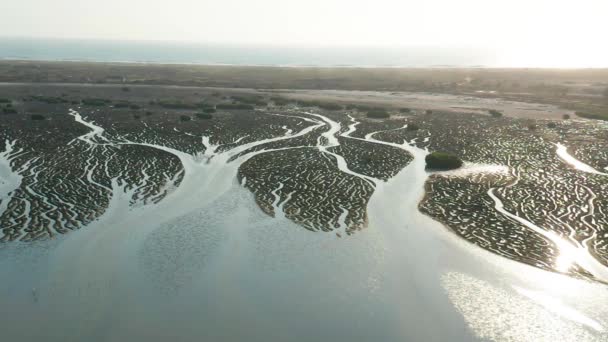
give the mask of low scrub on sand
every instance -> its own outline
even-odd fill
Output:
[[[31,96],[31,100],[39,101],[44,103],[51,104],[59,104],[66,103],[70,102],[66,99],[61,97],[45,96],[37,95],[39,96]]]
[[[379,109],[372,109],[367,112],[367,116],[368,118],[381,119],[385,119],[390,117],[390,114],[386,111],[388,110],[377,108]]]
[[[213,117],[213,115],[208,113],[197,113],[196,116],[197,118],[202,119],[209,120],[207,119],[212,119]]]
[[[589,119],[593,119],[600,120],[608,121],[608,112],[597,113],[581,112],[576,112],[576,114],[577,116]]]
[[[494,109],[491,109],[488,111],[491,116],[496,118],[504,116],[503,115],[503,113],[499,111]]]
[[[262,96],[232,96],[232,100],[233,99],[237,102],[248,104],[256,106],[267,106],[267,103]]]
[[[328,110],[342,110],[343,108],[344,107],[340,105],[335,103],[331,103],[316,101],[307,101],[299,100],[297,104],[301,107],[317,107],[321,109]]]
[[[289,104],[290,102],[288,99],[280,97],[271,97],[270,100],[277,106],[284,106]]]
[[[181,115],[180,117],[180,121],[184,122],[191,121],[191,117],[187,115]]]
[[[420,129],[419,125],[415,123],[411,123],[407,125],[406,129],[409,131],[415,131]]]
[[[159,106],[166,109],[196,109],[201,106],[199,105],[201,104],[193,103],[188,103],[177,100],[158,100],[156,101],[152,101],[150,104]]]
[[[32,119],[30,120],[44,120],[46,119],[44,115],[38,114],[32,114],[30,118]]]
[[[426,167],[427,169],[436,170],[447,170],[456,169],[462,166],[463,164],[462,160],[455,156],[447,153],[441,152],[432,152],[425,157]]]
[[[249,104],[236,103],[223,103],[216,105],[216,108],[222,110],[254,110],[254,106]]]
[[[110,104],[111,102],[110,100],[98,98],[88,98],[82,100],[82,104],[86,106],[105,106]]]

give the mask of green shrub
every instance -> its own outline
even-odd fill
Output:
[[[42,96],[32,96],[31,98],[34,100],[42,102],[49,104],[56,104],[66,103],[70,102],[66,99],[60,97]]]
[[[432,115],[433,113],[433,111],[429,109],[425,111],[426,115]]]
[[[180,121],[184,122],[191,121],[191,117],[187,115],[181,115],[180,117]]]
[[[409,131],[415,131],[420,129],[420,127],[415,123],[410,123],[412,124],[408,124],[406,128]]]
[[[175,100],[157,100],[159,101],[155,101],[151,102],[151,104],[160,106],[160,107],[168,109],[196,109],[200,106],[199,104],[191,103],[185,103],[181,101]]]
[[[225,103],[221,103],[223,104],[219,104],[215,107],[218,109],[225,110],[252,110],[256,109],[252,105],[248,104],[241,104]]]
[[[434,152],[429,154],[425,157],[426,167],[428,169],[442,170],[446,170],[455,169],[461,167],[463,164],[462,160],[455,156],[447,153],[441,152]]]
[[[320,108],[326,110],[334,111],[335,110],[342,110],[343,108],[343,106],[333,103],[321,103],[317,105]]]
[[[262,97],[258,96],[236,96],[236,95],[231,97],[237,102],[253,105],[262,106],[267,106],[267,104]]]
[[[3,108],[2,110],[3,114],[16,114],[18,113],[16,109],[12,108]]]
[[[137,114],[135,114],[134,113],[133,118],[137,120],[141,118],[141,116]]]
[[[283,106],[288,105],[290,101],[288,99],[279,97],[271,97],[270,99],[275,105],[279,106]]]
[[[11,103],[11,100],[7,98],[0,98],[0,103]]]
[[[139,110],[141,107],[139,105],[135,104],[130,104],[129,107],[130,109],[135,110]]]
[[[565,114],[561,117],[565,120],[569,120],[570,119],[570,115],[569,114]]]
[[[385,119],[390,117],[390,115],[385,109],[381,109],[379,108],[377,109],[373,109],[367,112],[367,116],[368,118],[381,119]]]
[[[197,118],[202,119],[206,119],[206,120],[214,118],[213,117],[213,115],[208,113],[197,113],[196,116]]]
[[[576,115],[580,117],[591,119],[601,120],[605,120],[608,121],[608,112],[602,113],[594,113],[580,112],[576,112]]]
[[[82,100],[82,104],[86,106],[105,106],[110,104],[111,102],[110,100],[98,98],[88,98]]]
[[[131,105],[127,102],[118,102],[113,105],[114,108],[127,108]]]
[[[340,105],[335,103],[331,103],[316,101],[307,101],[301,100],[297,102],[300,107],[318,107],[322,109],[329,110],[342,110],[344,107]]]
[[[402,113],[410,113],[411,111],[411,109],[409,108],[402,108],[398,110]]]
[[[211,114],[216,112],[217,110],[215,108],[211,107],[206,107],[202,109],[203,114],[204,113]]]
[[[503,115],[503,113],[499,111],[494,109],[491,109],[488,111],[491,116],[497,118],[502,117]]]
[[[128,87],[123,87],[120,89],[124,92],[129,92],[131,89]]]
[[[46,119],[45,116],[44,116],[40,114],[33,114],[30,116],[31,120],[44,120]]]
[[[557,126],[558,125],[554,122],[549,122],[547,125],[548,128],[556,128]]]

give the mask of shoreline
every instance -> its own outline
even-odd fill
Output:
[[[45,59],[17,57],[0,57],[0,63],[69,63],[85,63],[96,64],[146,66],[189,66],[212,67],[249,68],[296,69],[369,69],[425,70],[435,70],[439,71],[443,70],[452,71],[472,70],[491,71],[531,71],[535,70],[544,71],[608,71],[608,66],[604,67],[551,67],[529,66],[511,66],[469,65],[468,66],[448,65],[411,66],[405,65],[377,65],[371,64],[367,65],[347,64],[320,64],[316,65],[298,64],[257,64],[198,62],[156,61],[116,60],[80,59]]]

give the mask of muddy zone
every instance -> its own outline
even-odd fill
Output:
[[[15,175],[2,184],[1,220],[2,242],[29,241],[52,238],[82,227],[102,216],[111,199],[113,182],[118,182],[133,193],[132,206],[161,201],[180,184],[184,171],[179,159],[172,154],[144,146],[150,144],[166,146],[200,158],[209,158],[208,147],[219,153],[281,135],[290,136],[307,129],[311,132],[293,138],[256,145],[241,152],[266,151],[250,158],[241,165],[235,180],[250,191],[262,211],[272,216],[283,215],[306,229],[340,235],[353,234],[367,226],[366,206],[377,184],[389,179],[410,162],[412,157],[402,149],[367,142],[368,137],[395,143],[407,142],[418,147],[455,154],[467,163],[462,171],[433,173],[426,185],[427,194],[420,204],[420,211],[440,221],[464,239],[503,256],[542,268],[585,277],[593,277],[576,264],[564,259],[554,242],[497,209],[497,201],[501,201],[505,211],[542,229],[553,232],[571,244],[588,249],[591,254],[608,267],[608,201],[604,195],[608,189],[608,126],[593,121],[520,119],[479,114],[416,110],[405,113],[390,108],[388,119],[367,119],[364,110],[351,109],[331,110],[299,106],[294,103],[275,105],[270,95],[244,95],[200,88],[111,87],[16,85],[1,87],[0,98],[9,99],[0,108],[9,108],[0,117],[0,138],[5,144],[0,160]],[[597,172],[586,172],[574,168],[557,155],[557,143],[566,145],[570,154]],[[103,134],[90,134],[85,122],[92,122],[104,129]],[[342,158],[347,172],[338,166]]]

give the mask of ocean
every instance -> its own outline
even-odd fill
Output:
[[[7,60],[81,61],[184,64],[227,65],[338,67],[411,67],[415,68],[434,67],[498,67],[496,54],[489,50],[466,47],[421,47],[399,48],[330,47],[316,48],[239,45],[232,45],[166,42],[40,39],[21,38],[0,38],[0,59]]]

